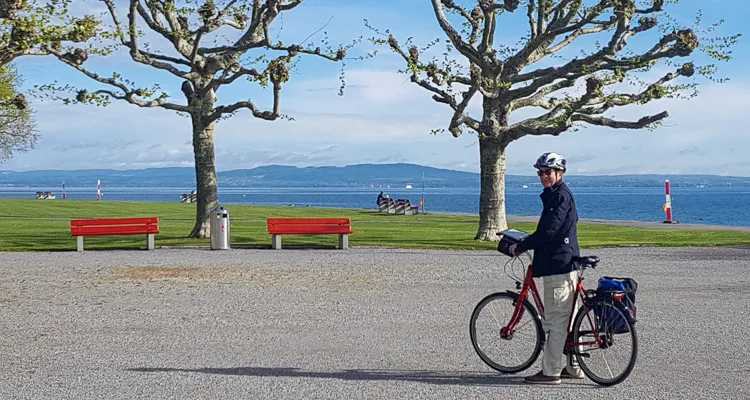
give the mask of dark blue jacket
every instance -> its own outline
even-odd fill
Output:
[[[533,277],[540,277],[568,273],[573,270],[572,257],[580,255],[579,251],[576,226],[578,219],[577,211],[572,193],[566,184],[561,181],[551,187],[545,189],[540,195],[544,207],[535,232],[518,244],[516,252],[520,253],[527,250],[534,249],[534,254],[532,263]]]

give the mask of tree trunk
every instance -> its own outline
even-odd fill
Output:
[[[497,98],[485,98],[483,100],[483,115],[479,131],[480,169],[480,184],[479,225],[475,240],[498,241],[497,233],[507,228],[507,223],[505,211],[505,150],[508,144],[503,137],[502,127],[508,127],[510,111],[510,105]]]
[[[214,122],[207,125],[202,123],[200,116],[193,118],[193,147],[194,149],[197,197],[196,220],[195,225],[189,237],[198,238],[205,238],[210,237],[209,212],[213,208],[218,204],[218,195],[215,165],[214,142]]]
[[[505,160],[505,147],[498,141],[498,138],[479,138],[480,160],[480,186],[479,225],[475,240],[498,241],[497,232],[507,229],[507,222],[505,210],[505,173],[506,169]]]

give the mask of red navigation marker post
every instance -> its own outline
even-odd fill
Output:
[[[678,221],[673,221],[672,216],[672,206],[671,201],[670,184],[669,180],[665,180],[665,193],[666,201],[663,207],[663,209],[666,214],[664,223],[678,223]]]

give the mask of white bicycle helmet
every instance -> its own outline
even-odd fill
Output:
[[[543,154],[539,157],[534,165],[535,168],[545,168],[543,167],[560,170],[564,172],[566,171],[566,162],[565,157],[557,153],[552,152],[548,152]]]

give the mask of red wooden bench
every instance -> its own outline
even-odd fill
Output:
[[[281,234],[339,234],[338,249],[348,249],[348,235],[353,233],[349,218],[267,218],[267,230],[272,236],[272,249],[281,249]]]
[[[111,235],[147,234],[147,249],[154,249],[154,235],[159,233],[158,222],[158,217],[140,217],[138,218],[111,218],[89,219],[75,219],[70,221],[71,236],[77,236],[77,251],[83,251],[83,237],[88,236]]]

